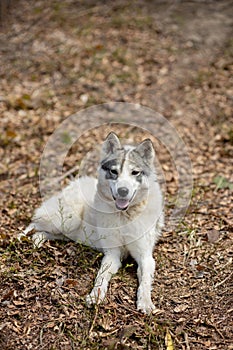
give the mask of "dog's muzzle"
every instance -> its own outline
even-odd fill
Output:
[[[128,207],[133,198],[134,198],[135,192],[134,192],[132,197],[130,199],[122,197],[122,196],[118,198],[113,195],[113,192],[112,194],[113,200],[114,198],[116,208],[119,210],[124,211],[122,210],[127,210]]]

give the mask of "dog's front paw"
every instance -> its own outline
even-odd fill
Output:
[[[137,301],[137,310],[143,312],[145,314],[150,314],[155,308],[155,307],[150,298],[139,298]]]
[[[102,288],[93,288],[93,289],[90,294],[89,293],[86,297],[86,303],[88,307],[91,307],[92,305],[99,304],[102,302],[105,296],[104,290],[103,292],[101,289]]]

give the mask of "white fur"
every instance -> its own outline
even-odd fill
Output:
[[[74,181],[61,192],[44,202],[41,207],[36,210],[32,222],[24,232],[26,234],[33,229],[37,232],[33,235],[34,245],[39,246],[47,239],[70,239],[100,250],[104,253],[100,269],[97,275],[93,289],[86,299],[88,305],[101,302],[106,295],[108,284],[113,274],[117,272],[121,265],[122,260],[129,254],[135,259],[138,265],[137,273],[139,284],[137,295],[137,309],[149,314],[154,308],[151,298],[151,290],[155,267],[155,262],[153,258],[153,252],[154,246],[159,237],[163,222],[162,196],[154,173],[140,183],[131,176],[132,168],[126,157],[125,164],[121,174],[117,180],[106,180],[104,173],[100,168],[98,181],[90,177],[84,177]],[[130,206],[126,211],[117,210],[111,193],[123,185],[129,187]],[[130,198],[133,192],[135,197]]]

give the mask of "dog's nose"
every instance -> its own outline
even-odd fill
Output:
[[[119,187],[117,191],[120,196],[123,197],[127,196],[127,195],[129,192],[129,190],[125,187]]]

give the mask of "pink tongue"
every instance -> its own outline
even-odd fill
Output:
[[[121,209],[126,209],[124,208],[128,207],[129,203],[129,200],[120,199],[116,199],[116,203],[117,207]]]

